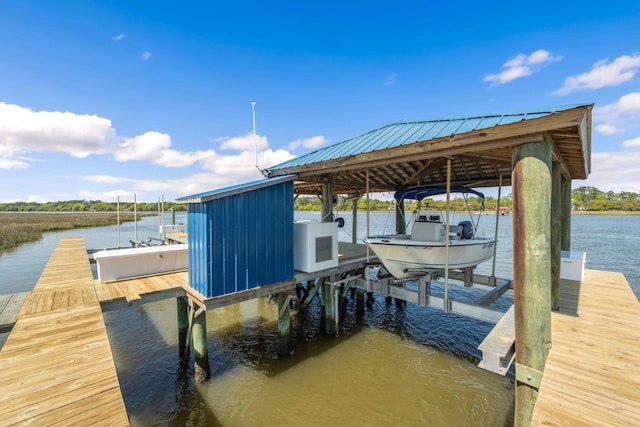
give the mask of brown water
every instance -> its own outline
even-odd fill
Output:
[[[174,300],[151,304],[139,308],[104,314],[125,401],[132,425],[317,426],[413,426],[417,425],[450,426],[511,426],[513,401],[513,381],[477,368],[477,344],[493,325],[400,302],[388,301],[378,296],[374,305],[361,316],[355,316],[355,302],[351,301],[347,306],[339,337],[328,337],[319,332],[319,308],[317,300],[302,317],[292,316],[293,354],[288,359],[275,358],[277,339],[276,306],[263,298],[207,312],[208,341],[212,378],[205,385],[194,385],[191,367],[180,366],[177,347],[176,304]]]

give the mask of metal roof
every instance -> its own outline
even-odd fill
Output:
[[[522,143],[549,140],[556,145],[554,157],[563,161],[563,173],[570,178],[585,179],[590,169],[590,137],[592,104],[571,105],[512,112],[394,123],[265,169],[271,177],[296,173],[296,193],[319,194],[319,182],[331,180],[336,192],[363,193],[365,172],[369,172],[373,191],[391,191],[417,185],[435,185],[444,183],[443,166],[448,158],[454,159],[454,177],[456,185],[479,186],[495,186],[500,175],[504,176],[508,186],[511,170],[511,147]]]
[[[260,189],[266,187],[295,179],[293,175],[290,176],[283,176],[276,179],[265,179],[241,184],[234,186],[227,187],[183,197],[175,199],[177,203],[202,203],[239,194]]]

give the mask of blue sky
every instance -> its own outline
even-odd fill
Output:
[[[64,1],[0,0],[0,202],[83,199],[130,200],[156,201],[163,194],[166,200],[260,178],[255,161],[263,168],[393,122],[500,112],[569,104],[593,102],[592,173],[586,181],[574,181],[573,186],[592,185],[606,191],[640,191],[640,1],[482,2],[461,1],[267,2]],[[254,144],[251,102],[255,102],[257,137]]]

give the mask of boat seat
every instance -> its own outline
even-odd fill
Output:
[[[444,224],[440,223],[428,222],[414,222],[412,229],[411,236],[411,240],[422,241],[444,241],[445,237],[445,229]]]

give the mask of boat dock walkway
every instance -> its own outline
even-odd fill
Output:
[[[27,294],[14,326],[0,353],[0,417],[3,425],[129,425],[128,419],[117,376],[102,311],[186,295],[187,275],[185,271],[102,284],[93,279],[83,238],[61,239],[32,292]],[[640,334],[640,304],[622,274],[586,269],[584,282],[561,282],[561,310],[552,314],[552,343],[533,416],[533,425],[569,426],[578,425],[640,425]],[[11,301],[4,301],[5,311]]]
[[[586,270],[584,282],[563,281],[561,287],[560,312],[552,312],[552,346],[547,358],[538,397],[533,414],[532,425],[543,426],[574,426],[583,425],[640,426],[640,303],[633,292],[623,274],[604,271]]]
[[[129,423],[117,376],[100,304],[96,295],[93,278],[83,238],[60,240],[33,290],[24,301],[14,326],[0,353],[0,418],[5,426],[26,424],[39,425],[90,425],[125,426]]]
[[[0,333],[7,332],[12,328],[17,318],[19,311],[30,292],[21,292],[19,293],[4,295],[0,295]]]

